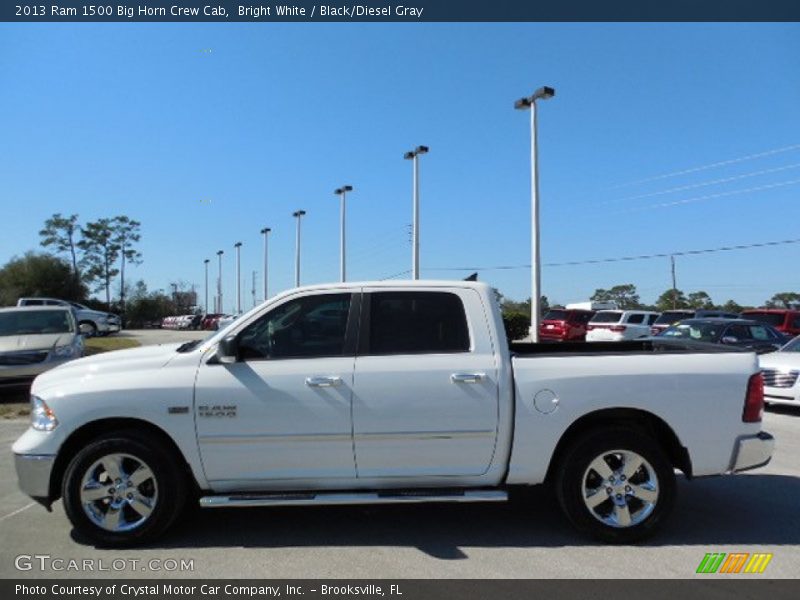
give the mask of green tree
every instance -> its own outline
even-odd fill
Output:
[[[70,256],[74,280],[76,288],[80,287],[81,275],[78,267],[77,248],[78,240],[75,240],[80,228],[77,224],[78,215],[74,214],[64,218],[60,213],[54,213],[52,217],[46,220],[43,228],[39,233],[41,240],[41,245],[46,248],[53,247],[57,253],[64,253]]]
[[[124,215],[115,217],[111,220],[110,225],[112,233],[112,242],[118,249],[120,264],[119,272],[120,278],[120,301],[121,311],[124,316],[125,310],[125,271],[126,263],[133,264],[141,264],[142,260],[142,254],[133,246],[140,241],[140,232],[139,230],[141,223]]]
[[[608,290],[604,289],[597,289],[590,299],[591,301],[606,302],[615,302],[620,309],[627,310],[637,309],[641,307],[640,298],[634,284],[617,285]]]
[[[709,295],[704,291],[691,292],[687,297],[688,304],[690,308],[697,310],[705,309],[706,310],[714,309],[715,305]]]
[[[684,309],[689,306],[686,296],[681,290],[668,289],[659,296],[655,303],[656,311],[663,312],[671,310]]]
[[[0,305],[15,305],[19,297],[34,296],[47,296],[68,300],[83,301],[87,293],[87,289],[80,283],[76,284],[72,270],[69,264],[62,259],[52,255],[40,253],[28,252],[22,257],[14,257],[0,269]]]
[[[720,306],[721,309],[727,312],[731,312],[738,313],[745,309],[740,305],[731,299],[727,301],[727,302]]]
[[[81,229],[82,238],[78,244],[83,253],[83,261],[86,277],[88,281],[95,284],[95,291],[105,290],[107,310],[110,310],[111,300],[111,281],[120,272],[114,266],[119,257],[120,251],[119,245],[115,240],[115,234],[112,219],[102,218],[96,221],[88,223]]]
[[[765,306],[769,308],[790,308],[794,305],[800,303],[800,294],[793,292],[783,292],[774,294],[770,300],[766,301]]]

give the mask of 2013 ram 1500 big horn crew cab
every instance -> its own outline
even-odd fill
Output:
[[[608,542],[630,542],[652,533],[668,514],[676,498],[675,468],[690,476],[721,474],[766,465],[773,450],[773,437],[759,430],[764,397],[755,355],[750,353],[686,352],[657,341],[583,345],[509,345],[491,287],[473,282],[395,282],[323,285],[289,290],[247,313],[206,341],[126,350],[78,360],[38,376],[32,387],[32,425],[13,446],[21,489],[48,507],[59,496],[75,529],[104,544],[126,545],[154,538],[169,527],[190,497],[206,507],[505,500],[510,487],[552,482],[565,515],[578,529]]]

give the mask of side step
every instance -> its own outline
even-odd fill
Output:
[[[376,504],[451,502],[499,502],[508,500],[508,492],[499,490],[426,490],[391,490],[375,492],[310,492],[288,493],[248,493],[242,494],[205,496],[200,499],[200,506],[206,508],[282,506],[322,505],[353,505]]]

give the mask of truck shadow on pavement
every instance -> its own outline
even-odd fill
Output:
[[[495,504],[405,505],[330,507],[294,507],[191,510],[164,538],[149,547],[168,549],[211,547],[262,548],[336,546],[414,547],[434,558],[452,560],[468,558],[461,547],[504,547],[537,548],[600,545],[575,532],[560,511],[551,489],[542,486],[516,493],[511,502]],[[680,477],[677,503],[673,515],[654,539],[641,543],[646,547],[700,545],[779,545],[800,543],[800,520],[797,515],[797,500],[800,496],[800,477],[767,474],[700,479],[689,483]]]

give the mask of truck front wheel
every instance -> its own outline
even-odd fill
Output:
[[[151,541],[164,532],[179,515],[186,498],[186,478],[174,453],[158,437],[139,431],[121,431],[110,433],[94,440],[76,455],[67,468],[63,482],[62,495],[67,516],[77,531],[101,545],[122,547]]]
[[[556,482],[556,490],[560,505],[568,518],[577,529],[607,543],[632,543],[652,535],[670,513],[675,502],[676,486],[674,470],[665,454],[657,444],[643,434],[630,429],[606,429],[589,434],[577,441],[564,457],[561,463]]]

